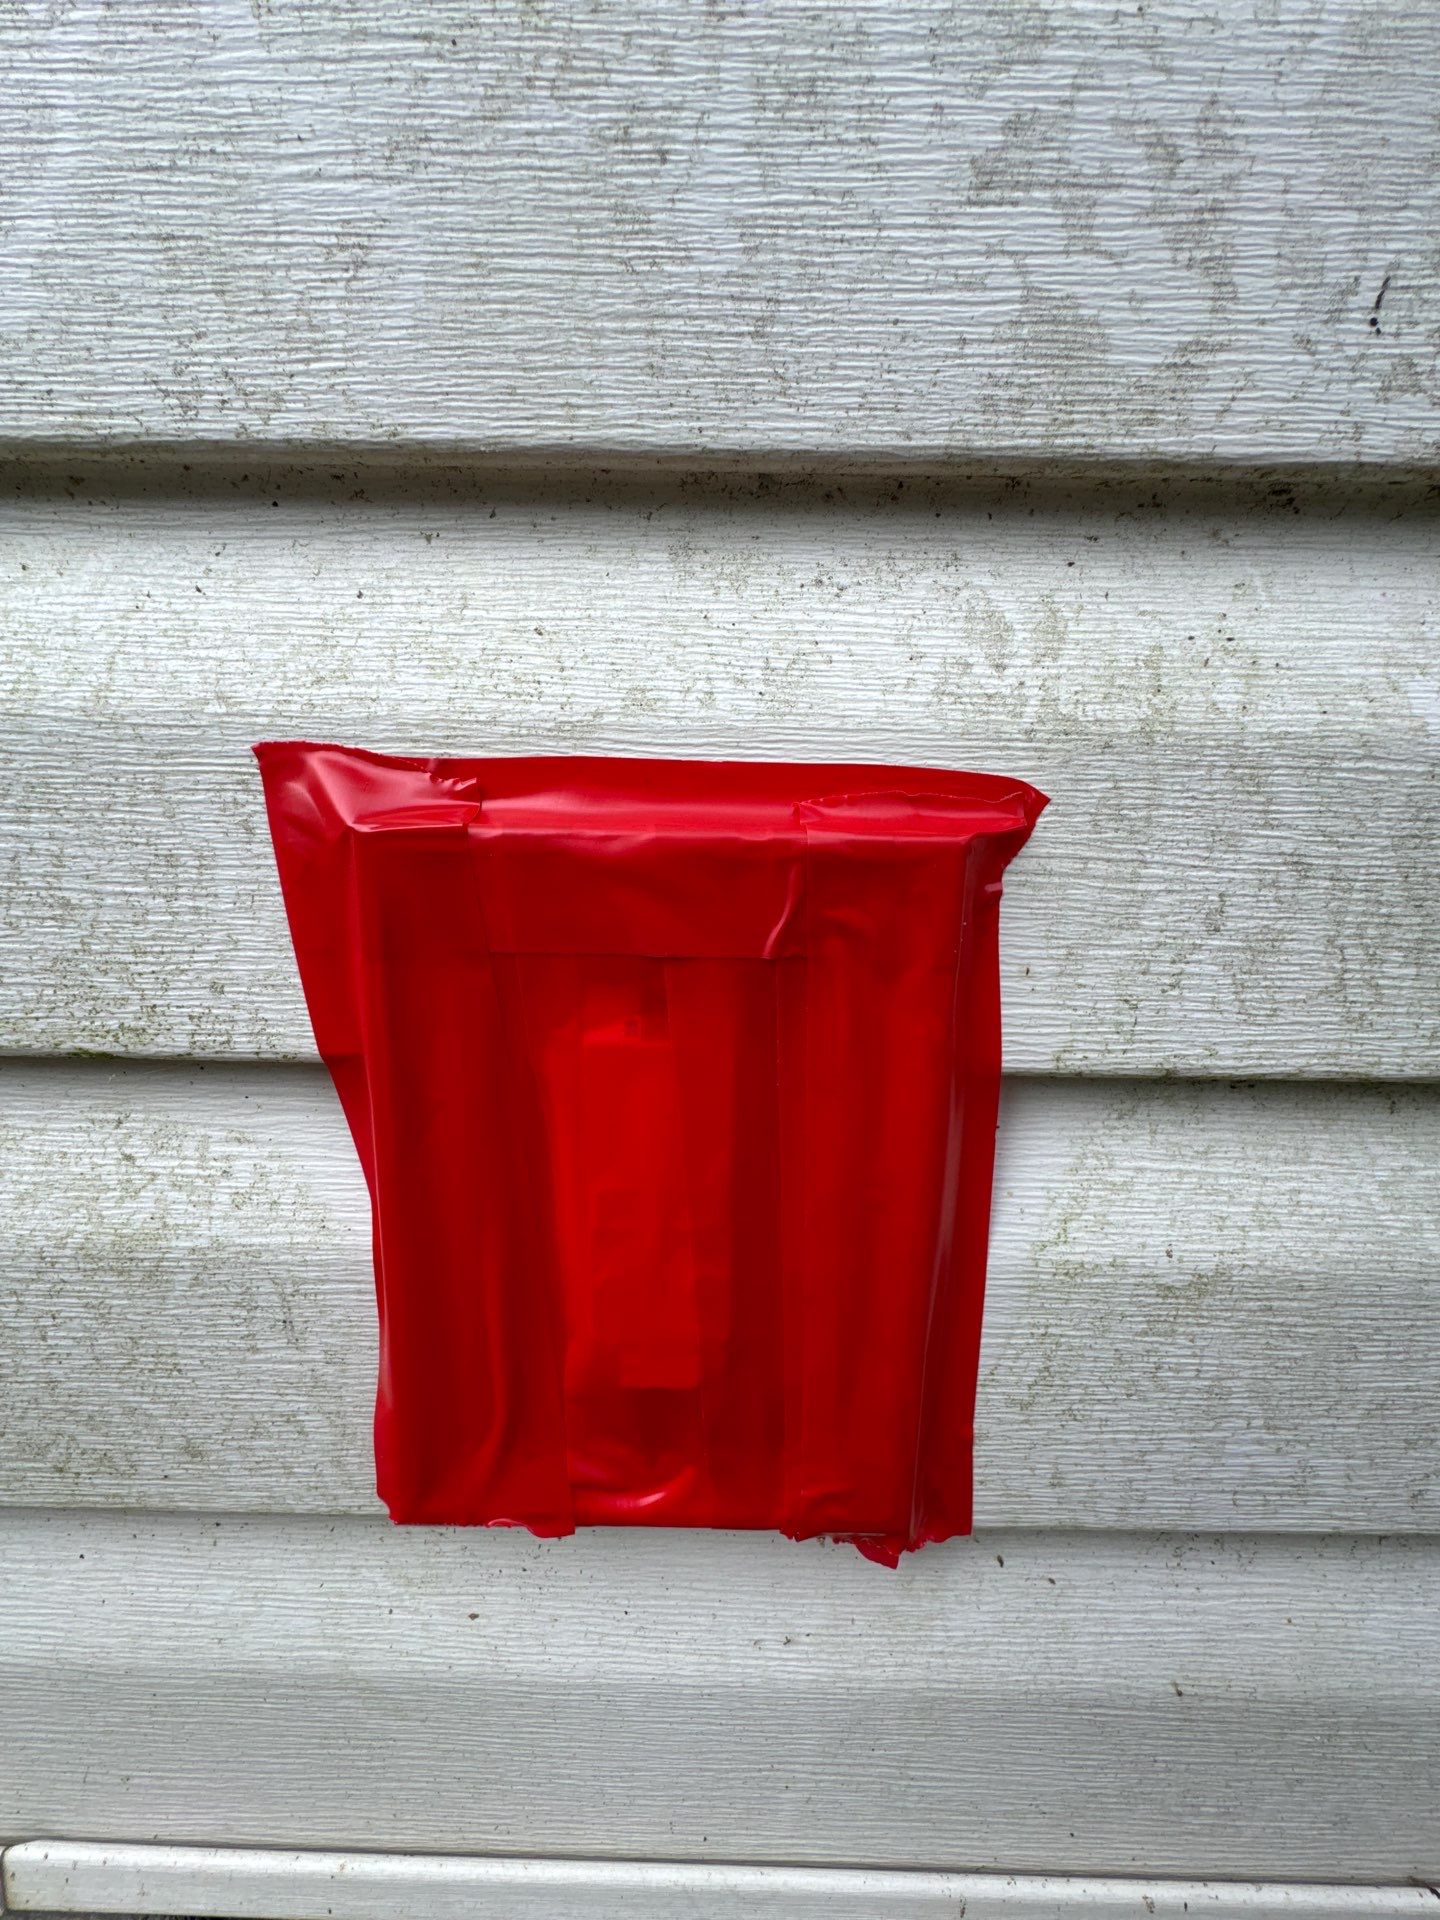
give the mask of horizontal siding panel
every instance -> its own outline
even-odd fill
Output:
[[[1160,495],[1127,488],[734,482],[386,481],[383,474],[209,476],[157,495],[84,462],[0,511],[0,746],[13,766],[0,821],[10,963],[0,977],[0,1044],[12,1050],[293,1058],[311,1051],[248,745],[258,736],[305,735],[410,751],[601,751],[918,761],[1002,771],[1036,780],[1055,802],[1007,883],[1004,978],[1009,1064],[1029,1071],[1408,1076],[1440,1072],[1440,1012],[1430,972],[1440,919],[1436,757],[1440,527],[1414,490],[1195,486]]]
[[[1440,1527],[1440,1241],[1436,1210],[1440,1093],[1037,1080],[1010,1084],[1004,1101],[978,1421],[977,1508],[982,1525],[1411,1530]],[[0,1076],[0,1301],[9,1352],[0,1500],[31,1504],[375,1513],[369,1428],[375,1361],[368,1213],[361,1174],[335,1101],[319,1069],[8,1066]]]
[[[32,4],[10,10],[3,145],[10,278],[0,360],[8,433],[37,439],[427,446],[690,455],[818,453],[855,458],[1012,456],[1241,461],[1426,461],[1440,436],[1434,335],[1440,23],[1425,5],[1116,9],[1108,4],[855,4],[700,12],[680,1],[538,9],[517,0],[324,0],[250,8],[174,0]]]
[[[1440,1546],[1433,1542],[996,1534],[922,1554],[894,1575],[843,1549],[759,1537],[618,1531],[543,1544],[512,1534],[391,1529],[373,1522],[10,1514],[1,1526],[0,1657],[7,1706],[3,1838],[123,1835],[136,1841],[888,1866],[1371,1881],[1434,1878],[1438,1869]]]
[[[234,1917],[251,1920],[408,1920],[417,1912],[429,1920],[676,1920],[827,1920],[833,1915],[861,1920],[1139,1920],[1418,1920],[1433,1920],[1435,1894],[1428,1888],[986,1874],[587,1860],[558,1860],[35,1841],[8,1848],[3,1859],[6,1911]]]

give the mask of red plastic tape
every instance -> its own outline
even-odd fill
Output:
[[[375,1430],[378,1488],[396,1521],[523,1526],[548,1536],[599,1523],[766,1529],[847,1538],[875,1559],[970,1530],[972,1436],[999,1073],[998,914],[1002,871],[1027,838],[1046,799],[1018,781],[928,769],[580,758],[402,760],[335,746],[283,741],[257,747],[287,911],[317,1042],[337,1087],[371,1192],[381,1343]]]

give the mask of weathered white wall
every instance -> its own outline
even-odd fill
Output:
[[[536,7],[519,0],[131,0],[11,0],[3,51],[27,111],[8,117],[0,146],[14,275],[4,340],[11,431],[39,440],[412,442],[498,450],[948,457],[1003,456],[1423,462],[1435,452],[1440,409],[1433,373],[1440,140],[1433,109],[1440,55],[1428,0],[1114,6],[1107,0],[874,0],[704,9],[673,0]]]
[[[0,718],[0,1317],[0,1836],[690,1862],[673,1885],[519,1862],[497,1901],[669,1900],[703,1914],[812,1911],[811,1881],[721,1882],[695,1862],[822,1868],[854,1910],[1132,1913],[1115,1873],[1254,1879],[1250,1893],[1157,1882],[1159,1911],[1291,1912],[1290,1880],[1349,1882],[1317,1915],[1405,1913],[1398,1884],[1440,1875],[1440,1434],[1440,1070],[1436,437],[1440,12],[1402,0],[1223,5],[521,5],[518,0],[9,1],[0,16]],[[907,759],[1015,772],[1055,798],[1008,884],[1004,962],[1008,1066],[978,1433],[980,1533],[885,1574],[846,1551],[759,1538],[601,1533],[566,1542],[389,1529],[369,1492],[368,1404],[374,1340],[363,1188],[305,1025],[247,745],[283,733],[412,750],[581,750]],[[166,1868],[183,1912],[225,1912],[225,1855]],[[134,1907],[148,1882],[92,1860],[67,1899]],[[291,1911],[296,1880],[235,1871],[235,1912]],[[857,1881],[877,1869],[1059,1873],[1046,1882]],[[492,1898],[488,1869],[462,1867],[446,1898]]]
[[[978,1420],[977,1513],[981,1525],[1428,1531],[1440,1523],[1440,1226],[1434,1206],[1440,1162],[1440,1104],[1429,1090],[1043,1079],[1013,1082],[1004,1101]],[[1,1315],[13,1342],[0,1503],[113,1504],[220,1511],[377,1513],[368,1438],[375,1364],[369,1219],[363,1180],[328,1079],[317,1069],[59,1066],[48,1061],[0,1068]]]
[[[18,767],[0,839],[26,954],[0,1009],[0,1041],[10,1048],[262,1056],[310,1051],[249,744],[260,736],[335,737],[403,750],[602,750],[892,759],[1000,768],[1037,781],[1055,802],[1007,886],[1005,989],[1011,1066],[1089,1072],[1433,1075],[1440,1071],[1440,1004],[1431,973],[1434,899],[1439,891],[1440,513],[1423,485],[965,485],[905,481],[683,483],[438,475],[176,473],[156,492],[112,463],[78,461],[0,507],[11,694],[0,732]]]
[[[1440,1676],[1431,1657],[1439,1582],[1434,1541],[1002,1532],[879,1576],[851,1549],[755,1536],[598,1529],[567,1542],[290,1518],[16,1513],[0,1527],[9,1752],[20,1828],[98,1832],[143,1839],[369,1847],[390,1836],[416,1849],[795,1862],[1075,1869],[1389,1880],[1433,1876]]]

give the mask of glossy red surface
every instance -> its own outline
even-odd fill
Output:
[[[592,1523],[779,1529],[792,1536],[840,1535],[877,1559],[970,1529],[971,1449],[999,1072],[997,933],[1001,875],[1046,802],[1033,788],[999,778],[912,768],[576,758],[419,761],[303,742],[257,747],[282,885],[316,1039],[338,1089],[371,1191],[381,1340],[375,1435],[379,1490],[397,1521],[521,1525],[550,1536]]]

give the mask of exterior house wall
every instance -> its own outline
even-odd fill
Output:
[[[1440,1870],[1440,1402],[1436,459],[1440,17],[1424,4],[1199,5],[528,6],[521,0],[22,0],[0,11],[9,112],[0,121],[0,618],[4,965],[0,969],[0,1307],[6,1327],[0,1419],[0,1835],[12,1907],[266,1915],[329,1911],[347,1871],[352,1913],[872,1912],[1087,1913],[1414,1914]],[[248,743],[288,734],[404,751],[597,751],[934,761],[1022,775],[1055,802],[1006,884],[1006,1069],[979,1422],[977,1534],[885,1573],[844,1549],[733,1535],[593,1533],[568,1541],[389,1529],[369,1483],[374,1336],[365,1194],[299,996]]]

